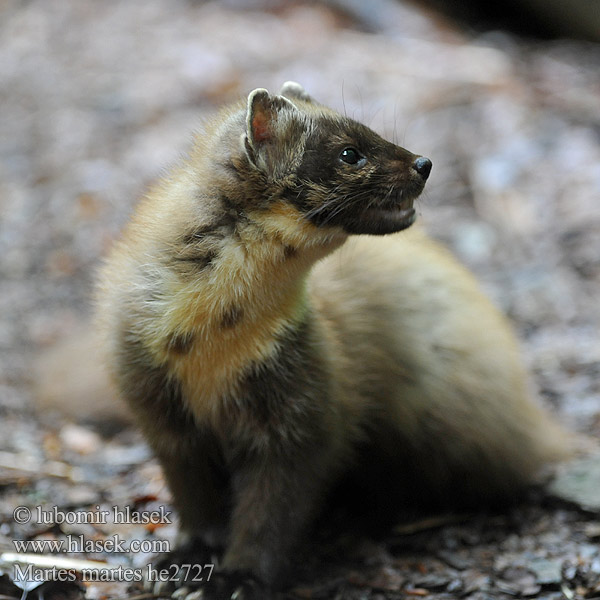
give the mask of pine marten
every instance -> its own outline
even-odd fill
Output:
[[[447,252],[411,225],[415,219],[414,203],[430,174],[431,162],[385,140],[365,126],[314,101],[298,83],[286,82],[279,95],[257,88],[244,101],[224,109],[196,140],[189,156],[142,199],[101,272],[98,290],[100,326],[111,374],[162,465],[180,516],[182,538],[224,550],[219,568],[226,574],[245,573],[269,587],[284,584],[292,550],[335,486],[342,481],[371,482],[375,472],[388,507],[401,508],[411,504],[457,506],[509,498],[529,483],[540,466],[564,455],[567,443],[559,427],[530,399],[512,331],[467,273]]]

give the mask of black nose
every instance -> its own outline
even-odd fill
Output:
[[[424,180],[427,180],[431,171],[432,166],[432,162],[428,158],[420,156],[413,162],[413,167],[419,174]]]

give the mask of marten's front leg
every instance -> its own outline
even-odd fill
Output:
[[[209,428],[198,426],[185,400],[180,382],[168,372],[166,366],[156,366],[140,341],[133,334],[124,332],[119,349],[122,357],[117,380],[123,396],[128,402],[163,468],[180,520],[180,544],[187,547],[189,542],[204,542],[208,559],[211,554],[210,547],[224,547],[230,506],[227,500],[229,481],[218,442]]]
[[[348,423],[341,427],[327,372],[329,362],[321,356],[320,349],[314,342],[315,323],[308,319],[280,341],[278,353],[263,363],[256,365],[240,385],[240,397],[234,402],[236,412],[228,411],[229,434],[223,442],[223,452],[231,473],[232,505],[229,540],[222,565],[228,571],[247,571],[270,585],[277,585],[288,565],[291,551],[301,532],[308,524],[324,494],[334,478],[346,444],[341,430],[350,430]]]
[[[321,441],[315,441],[309,444],[290,447],[269,453],[258,451],[247,454],[242,458],[232,479],[234,505],[230,525],[230,540],[223,559],[223,568],[227,571],[240,571],[249,573],[271,586],[277,587],[291,567],[290,560],[293,548],[311,520],[335,471],[335,465],[331,450]]]
[[[171,492],[180,523],[178,541],[178,545],[183,549],[187,547],[199,547],[201,541],[208,549],[224,549],[227,537],[227,525],[230,505],[228,501],[229,487],[229,479],[222,466],[218,452],[208,432],[192,431],[194,436],[187,440],[182,440],[168,449],[157,450],[156,454],[160,461]]]

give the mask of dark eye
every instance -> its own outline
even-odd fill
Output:
[[[351,165],[355,165],[363,158],[360,154],[355,148],[351,147],[347,147],[341,152],[339,157],[341,161]]]

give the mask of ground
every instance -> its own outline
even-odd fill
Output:
[[[185,151],[194,128],[224,102],[263,86],[275,92],[285,80],[298,80],[317,99],[363,121],[397,143],[433,159],[434,169],[418,208],[420,222],[475,272],[490,296],[511,318],[521,339],[524,359],[541,400],[572,430],[597,438],[600,434],[600,344],[598,339],[600,274],[600,45],[570,41],[532,41],[502,32],[474,33],[419,5],[376,2],[372,11],[341,11],[327,3],[153,0],[144,3],[82,0],[0,1],[0,441],[0,551],[15,552],[14,540],[64,540],[81,535],[103,542],[117,534],[127,540],[172,541],[176,523],[114,525],[112,507],[151,511],[170,502],[160,471],[137,432],[127,428],[106,438],[90,426],[72,423],[35,403],[33,360],[89,317],[92,282],[97,265],[145,187]],[[311,549],[308,560],[299,559],[296,587],[285,598],[510,597],[600,597],[600,509],[596,502],[566,501],[571,483],[559,493],[538,492],[508,513],[447,516],[408,525],[381,541],[336,540]],[[69,558],[105,559],[111,567],[143,568],[155,546],[121,554],[105,546],[98,553],[68,553]],[[60,514],[36,513],[35,506],[64,511],[105,509],[112,515],[107,524],[60,524]],[[122,582],[85,585],[88,598],[140,592]],[[46,599],[78,592],[78,587],[44,587]],[[18,597],[7,566],[0,595]],[[28,520],[13,513],[19,505],[34,511]]]

